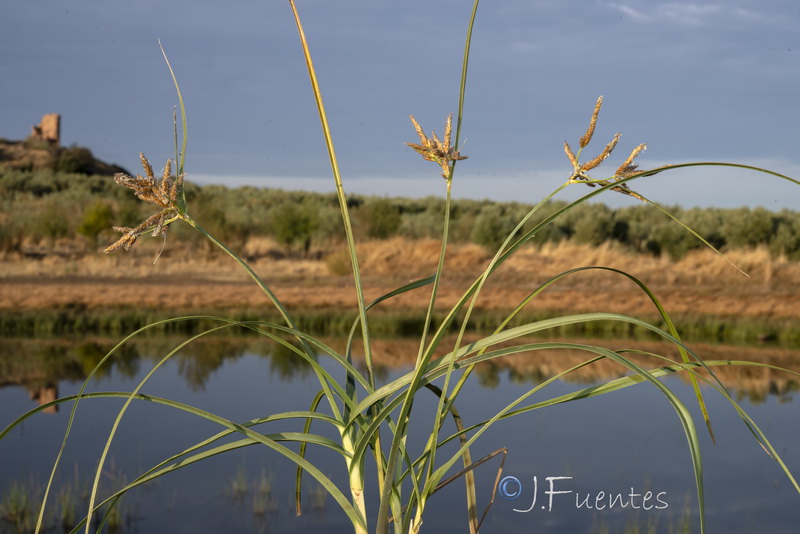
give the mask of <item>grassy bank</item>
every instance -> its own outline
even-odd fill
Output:
[[[0,313],[0,336],[45,338],[68,335],[100,334],[121,337],[146,325],[176,316],[163,310],[151,309],[127,309],[93,310],[63,309],[30,311],[18,313],[6,311]],[[752,346],[771,344],[788,347],[800,347],[800,321],[788,318],[780,320],[767,320],[746,317],[736,318],[707,315],[688,315],[673,317],[682,336],[689,340]],[[599,321],[551,329],[545,334],[548,338],[565,337],[584,337],[624,339],[657,339],[651,332],[618,322]],[[356,314],[334,309],[307,309],[298,311],[294,316],[299,328],[327,336],[346,336],[349,332]],[[373,314],[370,323],[376,335],[383,337],[405,337],[416,333],[424,322],[424,316],[409,310],[393,310]],[[172,334],[192,335],[218,325],[214,320],[189,320],[159,325],[149,330],[147,335],[154,336]],[[506,313],[496,310],[484,310],[476,313],[467,321],[467,331],[475,333],[491,332],[505,317]],[[280,323],[280,316],[267,310],[225,310],[224,317],[244,321],[260,321]],[[551,313],[522,313],[511,325],[547,319]],[[221,310],[186,310],[193,315],[219,315]],[[436,327],[440,324],[445,314],[434,314],[433,322]],[[245,329],[231,330],[231,335],[248,335]],[[457,320],[451,328],[455,333],[463,324]]]
[[[156,265],[152,264],[161,243],[147,239],[126,255],[93,255],[68,260],[54,256],[6,261],[0,280],[0,331],[5,335],[54,335],[73,332],[127,333],[153,321],[185,313],[235,316],[241,319],[275,320],[264,297],[251,289],[248,279],[223,259],[198,258],[187,246],[172,241]],[[647,283],[673,316],[682,332],[692,337],[753,344],[765,340],[794,344],[800,334],[800,263],[773,257],[765,247],[735,250],[728,256],[750,276],[745,276],[709,250],[693,251],[680,260],[633,253],[616,244],[593,246],[562,242],[523,249],[497,272],[488,292],[476,304],[476,312],[466,325],[474,331],[494,328],[529,292],[563,271],[588,266],[621,268]],[[253,269],[276,286],[279,297],[293,309],[303,328],[336,336],[348,330],[356,312],[350,277],[338,271],[346,259],[335,254],[300,257],[279,256],[277,243],[267,238],[252,238],[242,248],[252,259]],[[582,313],[600,310],[655,319],[655,306],[625,277],[604,269],[589,269],[561,279],[537,297],[537,305],[522,312],[527,319],[542,319],[553,313]],[[366,241],[358,246],[367,298],[374,298],[397,286],[434,272],[437,244],[434,240],[398,238]],[[443,313],[490,259],[480,245],[455,243],[448,248],[446,264],[450,274],[442,279],[437,313]],[[385,302],[371,312],[382,335],[402,336],[421,327],[423,313],[410,293]],[[592,323],[568,334],[630,335],[623,325],[608,326]],[[169,326],[169,330],[190,328],[188,324]]]

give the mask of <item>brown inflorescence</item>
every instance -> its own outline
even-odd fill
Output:
[[[631,153],[610,179],[593,179],[586,173],[599,166],[605,159],[609,157],[620,140],[621,134],[617,133],[599,155],[582,165],[566,140],[564,144],[565,152],[573,167],[572,173],[569,179],[569,183],[584,183],[592,187],[598,184],[602,186],[608,186],[614,183],[637,174],[643,173],[633,161],[646,147],[645,143],[638,145]],[[597,101],[587,131],[579,140],[579,145],[581,150],[587,146],[592,139],[603,100],[602,95]],[[646,198],[633,191],[624,182],[610,188],[612,190],[634,197],[644,202],[648,202]]]
[[[144,154],[139,154],[145,176],[138,175],[134,178],[123,173],[116,174],[114,178],[116,183],[132,189],[137,197],[144,201],[161,207],[161,211],[151,216],[134,228],[124,227],[114,227],[114,230],[123,234],[121,238],[103,251],[109,253],[121,248],[128,250],[134,245],[138,237],[147,232],[151,232],[154,237],[165,236],[169,225],[179,217],[178,198],[184,179],[183,175],[177,176],[171,176],[171,160],[167,161],[160,183],[155,179],[152,167]]]
[[[440,165],[442,169],[442,176],[448,181],[451,177],[451,163],[455,161],[467,159],[467,156],[462,156],[455,147],[450,146],[452,125],[452,114],[450,114],[447,119],[444,132],[444,139],[440,140],[434,132],[431,133],[431,138],[428,138],[412,114],[410,117],[420,140],[420,144],[405,143],[422,156],[425,160],[434,162]]]

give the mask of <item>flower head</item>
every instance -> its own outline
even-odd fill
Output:
[[[635,148],[610,179],[593,179],[586,173],[599,166],[605,159],[609,157],[620,140],[621,134],[617,133],[601,152],[596,157],[585,163],[581,164],[579,160],[580,152],[591,142],[595,129],[597,120],[603,101],[602,95],[597,101],[586,133],[580,139],[578,156],[574,153],[569,144],[565,141],[564,146],[565,152],[573,167],[572,173],[569,179],[569,183],[584,183],[592,188],[596,185],[607,186],[636,174],[642,173],[634,162],[639,153],[646,149],[646,144],[641,144]],[[610,188],[613,190],[637,198],[647,203],[645,198],[629,188],[625,182]]]
[[[134,178],[123,173],[117,173],[114,177],[116,183],[132,189],[137,197],[146,202],[159,206],[162,210],[151,216],[134,228],[124,227],[114,227],[114,230],[123,233],[122,237],[103,251],[107,253],[122,248],[129,251],[139,236],[151,231],[154,237],[165,236],[169,225],[180,217],[180,211],[178,207],[180,191],[183,184],[183,175],[175,177],[171,176],[171,160],[167,161],[160,183],[155,179],[152,167],[144,154],[139,154],[144,171],[144,176],[138,175]]]
[[[447,119],[444,132],[444,139],[440,141],[435,132],[431,132],[431,138],[428,138],[412,114],[410,117],[420,140],[420,144],[405,143],[422,156],[425,160],[434,162],[440,165],[442,169],[442,176],[448,181],[451,177],[451,162],[467,159],[467,156],[462,156],[456,148],[450,145],[452,124],[452,114],[450,114]]]

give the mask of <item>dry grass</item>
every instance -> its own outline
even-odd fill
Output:
[[[564,243],[524,248],[497,271],[478,309],[511,309],[535,287],[564,270],[587,265],[614,267],[633,274],[650,286],[672,314],[737,315],[766,318],[800,318],[800,263],[771,258],[765,249],[731,251],[729,257],[751,275],[747,278],[711,251],[694,251],[679,261],[629,253],[612,245],[593,247]],[[37,260],[5,257],[0,273],[0,309],[33,309],[78,305],[90,308],[114,306],[142,306],[177,309],[218,307],[229,308],[263,306],[266,302],[234,262],[220,255],[193,257],[193,252],[172,241],[163,256],[153,265],[161,241],[148,239],[127,253],[69,258],[50,256]],[[288,307],[349,307],[355,304],[349,273],[331,274],[326,262],[326,250],[312,250],[309,258],[286,258],[273,241],[260,237],[245,244],[242,251],[256,271],[269,283]],[[601,310],[643,316],[653,315],[654,307],[633,283],[611,272],[591,271],[578,273],[558,283],[537,299],[537,309],[570,312]],[[361,242],[358,250],[368,298],[374,298],[406,282],[434,273],[439,247],[438,241],[395,239]],[[450,245],[439,301],[440,309],[452,305],[487,264],[491,256],[474,243]],[[420,294],[405,294],[388,305],[400,308],[419,308]]]

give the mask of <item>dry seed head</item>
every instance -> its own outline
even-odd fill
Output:
[[[619,192],[626,195],[631,196],[647,204],[648,200],[636,192],[628,188],[627,184],[622,184],[611,188],[611,190]]]
[[[173,203],[177,204],[179,191],[182,187],[184,180],[184,175],[182,174],[177,176],[173,182],[169,194],[169,198]]]
[[[171,174],[171,160],[168,159],[163,172],[160,190],[160,195],[159,195],[164,202],[169,203],[171,186],[170,182]]]
[[[175,185],[183,180],[177,178],[173,181],[171,175],[171,160],[168,160],[163,173],[160,186],[154,177],[152,167],[144,154],[140,154],[143,168],[145,172],[145,176],[138,175],[134,178],[123,173],[117,173],[114,177],[117,184],[127,187],[133,190],[137,197],[146,202],[158,205],[163,208],[173,208],[176,201],[178,192]]]
[[[609,156],[617,144],[622,134],[617,133],[612,140],[604,149],[599,155],[587,163],[583,164],[580,168],[581,171],[587,171],[592,169],[596,167]]]
[[[149,217],[135,228],[131,229],[129,233],[137,236],[142,234],[150,230],[150,228],[157,227],[161,226],[162,227],[159,231],[161,234],[163,228],[163,222],[166,213],[162,211],[155,214]],[[154,232],[153,236],[156,236],[160,234],[155,233]]]
[[[165,217],[163,212],[158,214],[153,223],[154,227],[152,233],[152,237],[157,237],[160,235],[166,235],[167,226],[165,226]]]
[[[451,138],[452,120],[452,112],[447,118],[444,133],[444,138],[443,145],[448,148],[450,147]]]
[[[586,132],[580,139],[580,149],[585,148],[590,142],[593,136],[595,129],[599,113],[602,106],[603,96],[600,96],[597,100],[590,122],[590,124]]]
[[[415,129],[420,139],[421,144],[426,147],[428,146],[429,142],[421,127],[418,123],[413,115],[410,115],[410,118]],[[410,146],[414,146],[408,143],[406,143]]]
[[[566,140],[564,143],[564,149],[567,156],[573,166],[574,169],[579,169],[580,167],[576,156]]]
[[[635,158],[643,151],[647,148],[645,144],[641,144],[633,149],[633,150],[625,161],[620,166],[615,173],[615,177],[624,178],[638,172],[637,170],[638,166],[633,163]]]
[[[443,144],[440,140],[436,134],[436,132],[432,130],[431,133],[431,146],[435,149],[433,150],[437,150],[438,148],[443,146]]]
[[[124,234],[121,238],[113,244],[104,249],[104,253],[109,253],[121,248],[129,250],[136,240],[137,236],[132,234],[132,229],[127,227],[113,227],[114,230]]]
[[[171,163],[169,159],[165,166],[160,184],[154,177],[152,167],[144,154],[139,154],[145,176],[138,175],[134,178],[122,173],[115,174],[115,180],[117,184],[130,188],[138,198],[162,208],[159,212],[149,217],[135,228],[121,227],[113,228],[124,235],[118,241],[106,248],[104,252],[111,252],[120,248],[127,250],[136,242],[137,238],[147,232],[151,232],[153,236],[165,236],[169,225],[179,217],[178,199],[184,176],[171,177]]]
[[[643,144],[637,146],[617,170],[612,178],[603,180],[594,180],[585,173],[599,166],[610,155],[620,140],[621,134],[617,133],[600,154],[585,164],[580,165],[577,157],[566,141],[564,145],[564,150],[573,167],[573,172],[568,181],[570,183],[576,183],[581,182],[592,187],[599,185],[607,187],[638,172],[637,167],[633,162],[636,157],[647,147]],[[580,139],[580,149],[585,148],[592,139],[603,100],[602,96],[597,100],[588,129]],[[610,189],[638,199],[646,203],[646,198],[629,189],[626,183],[620,183],[609,188]]]
[[[143,153],[140,153],[140,160],[142,164],[143,168],[145,172],[145,176],[154,182],[154,175],[152,167],[147,159]]]
[[[406,143],[406,145],[412,148],[426,160],[439,164],[442,169],[442,175],[445,179],[449,179],[451,168],[451,162],[467,159],[467,156],[462,156],[456,148],[450,146],[450,142],[452,130],[452,114],[450,114],[447,119],[444,132],[444,141],[440,140],[434,131],[429,139],[412,114],[410,117],[420,140],[420,144]]]

